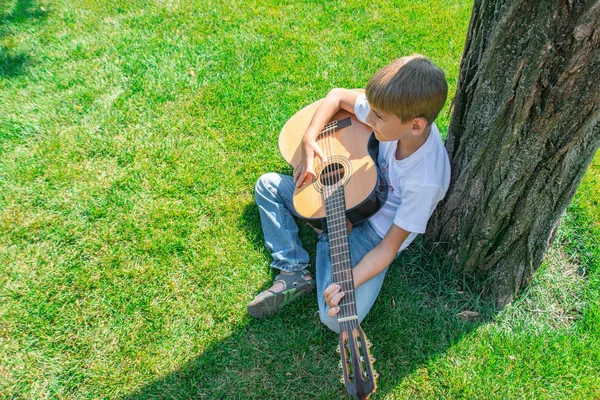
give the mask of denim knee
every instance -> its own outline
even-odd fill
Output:
[[[281,179],[277,173],[270,172],[262,175],[258,180],[255,186],[255,195],[259,193],[263,195],[273,195],[271,188],[276,187],[278,183]]]
[[[327,310],[320,310],[319,313],[320,318],[321,322],[331,330],[334,332],[339,334],[340,331],[339,324],[337,317],[331,317],[327,314]]]

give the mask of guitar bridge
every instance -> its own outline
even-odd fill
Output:
[[[337,122],[337,129],[342,129],[347,127],[351,125],[352,124],[350,116],[343,119],[334,122]]]
[[[334,131],[346,128],[347,127],[352,125],[351,117],[346,117],[346,118],[339,120],[335,120],[328,123],[321,131],[319,135],[319,136],[324,135],[330,134]]]

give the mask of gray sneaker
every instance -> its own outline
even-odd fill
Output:
[[[306,269],[301,271],[297,271],[291,274],[285,274],[281,273],[277,275],[273,283],[282,282],[284,286],[283,292],[275,292],[269,289],[264,291],[259,294],[248,304],[247,309],[250,315],[256,318],[265,318],[270,317],[278,313],[286,305],[302,297],[315,289],[315,281],[313,278],[307,279],[305,277],[310,276],[310,272]]]

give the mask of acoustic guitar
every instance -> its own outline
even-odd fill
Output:
[[[367,219],[382,207],[387,196],[388,187],[377,166],[378,143],[369,127],[358,121],[354,115],[341,109],[322,130],[317,138],[318,144],[327,157],[327,162],[321,162],[316,156],[314,166],[317,178],[295,189],[293,203],[298,214],[319,230],[326,227],[329,240],[333,279],[345,294],[339,304],[338,320],[340,324],[339,347],[341,361],[339,365],[343,371],[342,383],[344,383],[349,394],[359,399],[366,399],[376,390],[378,374],[373,368],[374,359],[370,353],[371,345],[359,324],[355,302],[353,277],[348,242],[347,220],[354,225]],[[301,139],[322,99],[296,113],[283,127],[279,137],[279,148],[285,160],[294,167],[301,161]]]

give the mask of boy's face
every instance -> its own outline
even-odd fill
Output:
[[[378,111],[372,107],[366,119],[367,124],[371,126],[374,132],[376,138],[380,141],[386,141],[409,140],[416,138],[422,133],[427,125],[427,121],[423,118],[415,118],[412,120],[404,123],[394,114],[388,114]]]

